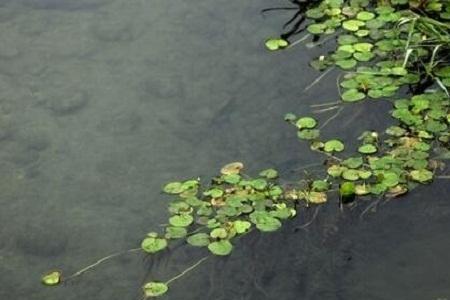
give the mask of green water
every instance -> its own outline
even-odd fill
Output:
[[[306,144],[299,143],[292,129],[281,120],[285,112],[311,114],[311,104],[337,100],[334,75],[327,77],[311,90],[301,91],[319,75],[306,65],[320,50],[309,50],[301,46],[276,54],[266,52],[263,47],[264,38],[278,35],[281,25],[291,16],[287,11],[262,17],[258,11],[283,2],[269,1],[53,0],[2,0],[0,9],[0,298],[17,300],[140,299],[140,286],[148,279],[166,280],[176,274],[205,254],[202,250],[179,247],[153,258],[131,254],[110,262],[65,285],[47,289],[38,282],[41,274],[54,267],[68,274],[110,253],[136,247],[145,234],[166,220],[167,198],[159,190],[166,181],[199,176],[206,179],[228,161],[244,161],[249,173],[268,167],[279,168],[287,180],[299,179],[301,166],[317,162],[319,155],[311,154]],[[440,180],[431,187],[422,187],[416,194],[379,205],[376,213],[361,214],[369,203],[364,203],[351,211],[340,212],[335,201],[320,210],[314,223],[305,229],[297,229],[314,215],[314,211],[300,212],[300,217],[288,223],[278,234],[250,234],[236,245],[237,251],[227,258],[209,260],[190,275],[173,284],[166,299],[209,299],[213,300],[258,299],[366,299],[450,299],[450,237],[449,181]],[[351,141],[364,129],[385,127],[387,105],[377,100],[346,108],[342,113],[342,121],[331,123],[325,130],[326,134],[340,136]]]

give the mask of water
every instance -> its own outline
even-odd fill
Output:
[[[288,181],[299,177],[294,169],[317,161],[320,156],[310,153],[306,144],[298,143],[294,131],[281,120],[285,112],[311,114],[310,104],[333,101],[337,96],[332,73],[307,93],[301,91],[319,74],[306,67],[309,60],[324,49],[308,50],[301,46],[281,53],[268,54],[261,45],[266,36],[276,36],[289,13],[275,13],[263,19],[258,10],[275,5],[272,1],[249,1],[77,0],[2,0],[0,4],[0,205],[0,299],[97,299],[139,299],[141,284],[149,279],[166,280],[190,265],[206,253],[187,247],[179,247],[154,258],[131,254],[112,261],[66,285],[54,288],[45,288],[38,282],[42,273],[55,267],[71,273],[105,255],[137,246],[144,235],[166,221],[167,197],[161,194],[160,187],[169,180],[201,176],[207,178],[228,161],[244,161],[249,173],[268,167],[278,167]],[[320,209],[314,222],[303,230],[298,227],[312,219],[314,211],[306,211],[275,234],[252,234],[238,242],[235,253],[226,259],[210,259],[188,276],[174,283],[166,299],[368,299],[450,299],[450,240],[447,234],[450,224],[449,181],[441,180],[409,196],[380,205],[375,213],[361,214],[369,203],[364,203],[351,211],[340,212],[334,203]],[[324,130],[328,136],[340,136],[352,141],[360,128],[383,128],[388,120],[384,102],[373,101],[345,108],[341,115],[345,122],[335,121]],[[323,120],[333,114],[318,115]]]

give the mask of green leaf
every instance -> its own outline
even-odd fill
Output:
[[[233,248],[233,245],[227,240],[221,240],[219,241],[213,242],[208,245],[208,249],[211,250],[209,251],[215,255],[221,256],[225,256],[230,254]]]
[[[377,152],[378,150],[376,146],[372,144],[363,144],[365,145],[361,145],[358,149],[358,153],[359,152],[363,154],[372,154]]]
[[[371,20],[375,18],[375,14],[374,14],[370,12],[364,11],[362,11],[358,13],[356,17],[358,18],[356,19],[363,21],[367,21]]]
[[[285,48],[289,45],[288,41],[278,38],[273,38],[266,40],[265,45],[268,50],[273,51],[274,51]]]
[[[350,181],[354,181],[359,179],[359,172],[356,170],[350,169],[348,169],[344,171],[343,170],[342,177],[343,178]]]
[[[187,229],[183,227],[174,227],[170,226],[166,228],[166,233],[165,237],[168,239],[176,239],[185,237],[187,234]]]
[[[327,152],[340,152],[344,150],[344,145],[341,141],[336,139],[334,139],[327,141],[324,145],[324,151]]]
[[[370,52],[373,47],[373,44],[365,42],[361,43],[357,43],[353,45],[353,47],[356,51],[361,52]]]
[[[156,297],[164,295],[168,290],[168,286],[164,283],[160,282],[147,282],[143,287],[143,289],[145,297]]]
[[[164,192],[170,194],[179,194],[183,192],[184,191],[183,184],[180,182],[171,182],[167,184],[166,184],[163,189]]]
[[[255,211],[249,215],[250,219],[250,221],[256,225],[256,228],[263,232],[270,232],[275,231],[281,227],[281,222],[277,219],[269,214],[268,212],[264,211]]]
[[[276,170],[272,169],[267,169],[260,172],[259,175],[268,179],[274,179],[278,177],[278,172]]]
[[[267,181],[263,179],[256,179],[251,181],[251,185],[254,189],[259,190],[264,190],[267,186]]]
[[[324,33],[324,32],[327,27],[325,24],[321,23],[313,23],[315,24],[310,24],[307,28],[308,32],[309,32],[316,35]]]
[[[422,183],[426,183],[432,180],[433,178],[433,173],[430,171],[425,169],[422,169],[418,170],[414,170],[410,172],[410,175],[413,180]]]
[[[310,129],[314,128],[317,124],[317,122],[314,118],[308,117],[302,117],[297,120],[296,125],[298,129]]]
[[[224,181],[230,184],[236,184],[240,182],[241,178],[242,177],[238,174],[231,174],[227,175],[224,175],[223,177]]]
[[[345,70],[350,69],[356,66],[357,62],[355,59],[343,59],[345,60],[340,60],[335,62],[335,64],[339,66],[341,68]]]
[[[210,241],[210,237],[208,234],[204,233],[196,233],[198,234],[194,234],[188,237],[186,241],[191,245],[197,247],[203,247],[209,245]]]
[[[42,276],[41,281],[44,285],[49,286],[53,286],[58,285],[61,281],[61,273],[57,271],[53,271],[49,273]]]
[[[152,236],[149,236],[144,239],[141,244],[141,248],[146,252],[152,254],[160,251],[166,248],[168,244],[166,239]]]
[[[169,218],[169,222],[172,226],[179,227],[186,227],[193,223],[193,218],[191,215],[185,214],[181,214],[183,215],[176,215]]]
[[[218,238],[223,239],[227,237],[228,236],[228,232],[223,228],[216,228],[211,231],[210,236],[213,238]]]
[[[341,96],[343,101],[348,102],[353,102],[361,100],[365,98],[365,94],[361,92],[360,92],[356,89],[348,89]]]
[[[347,30],[350,31],[358,31],[359,29],[359,27],[363,26],[365,23],[359,20],[347,20],[342,23],[342,27]]]
[[[241,234],[247,232],[250,228],[251,227],[251,223],[247,221],[246,221],[237,220],[233,222],[233,225],[236,231],[236,233]]]
[[[316,129],[305,129],[298,131],[298,133],[297,134],[300,139],[309,140],[313,140],[318,138],[320,134],[320,131]]]

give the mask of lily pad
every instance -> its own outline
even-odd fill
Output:
[[[160,282],[147,282],[143,287],[143,289],[145,297],[156,297],[164,295],[168,290],[168,288],[167,284]]]
[[[278,177],[278,172],[276,170],[272,169],[267,169],[260,172],[259,175],[268,179],[274,179]]]
[[[297,120],[296,125],[298,129],[310,129],[314,128],[317,124],[317,122],[314,118],[308,117],[302,117]]]
[[[146,252],[152,254],[160,251],[166,248],[168,244],[166,239],[152,236],[149,236],[143,240],[141,244],[141,248]]]
[[[198,233],[190,236],[186,239],[187,243],[188,243],[193,246],[198,247],[203,247],[209,245],[210,241],[210,237],[208,234],[204,233]]]
[[[249,216],[252,223],[256,224],[256,228],[263,232],[270,232],[275,231],[281,227],[281,222],[276,218],[270,215],[268,212],[264,211],[255,211]]]
[[[61,281],[62,274],[58,271],[53,271],[49,273],[42,276],[41,280],[44,285],[49,286],[53,286],[58,285]]]
[[[191,215],[185,214],[181,214],[183,215],[176,215],[169,218],[169,222],[172,226],[179,227],[186,227],[193,223],[193,218]]]
[[[377,152],[378,150],[376,146],[372,144],[363,144],[365,145],[361,145],[358,149],[358,153],[359,152],[363,154],[372,154]]]
[[[341,141],[336,139],[334,139],[327,141],[324,145],[324,151],[327,152],[340,152],[344,150],[344,145]]]
[[[250,229],[251,225],[251,223],[247,221],[246,221],[237,220],[233,222],[234,227],[236,231],[236,233],[240,234],[244,233]]]
[[[244,165],[240,162],[232,162],[222,167],[220,172],[224,175],[237,174],[244,168]]]
[[[422,183],[426,183],[432,180],[433,178],[433,173],[430,171],[425,169],[422,169],[418,170],[414,170],[410,172],[410,175],[413,180]]]
[[[289,42],[283,39],[277,38],[274,38],[266,40],[265,45],[268,50],[273,51],[274,51],[285,48],[289,45]]]
[[[211,250],[209,251],[215,255],[221,256],[225,256],[230,254],[233,248],[233,245],[227,240],[221,240],[219,241],[213,242],[208,245],[208,249]]]
[[[184,190],[183,184],[180,182],[171,182],[167,184],[166,184],[163,189],[164,192],[170,194],[179,194],[183,192]]]
[[[348,102],[355,102],[361,100],[365,98],[365,94],[361,92],[356,89],[347,89],[341,96],[343,101]]]

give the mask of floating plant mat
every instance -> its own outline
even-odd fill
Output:
[[[323,0],[300,5],[300,25],[307,19],[303,28],[297,28],[300,33],[304,29],[316,38],[335,35],[336,50],[312,60],[311,65],[320,71],[335,67],[341,69],[337,87],[342,101],[336,107],[362,101],[388,101],[392,104],[391,111],[392,121],[383,132],[361,131],[358,146],[353,149],[342,138],[324,136],[321,130],[330,120],[322,121],[309,116],[297,116],[293,113],[287,113],[284,119],[295,127],[299,139],[309,144],[312,151],[324,153],[322,176],[301,178],[296,186],[285,187],[280,184],[278,171],[271,169],[262,170],[255,176],[246,175],[243,162],[233,162],[222,167],[218,175],[205,182],[196,177],[167,183],[162,190],[172,198],[168,208],[170,216],[162,231],[151,231],[143,240],[140,248],[110,255],[68,277],[55,270],[43,276],[42,281],[46,286],[53,286],[78,276],[107,260],[129,252],[142,251],[150,255],[164,251],[175,241],[180,240],[193,247],[204,248],[212,255],[227,256],[233,251],[236,239],[244,236],[253,230],[269,233],[281,228],[284,220],[294,217],[306,207],[316,206],[339,199],[343,206],[356,203],[363,198],[392,198],[406,194],[422,184],[430,184],[437,178],[448,179],[448,175],[440,174],[445,168],[444,161],[450,158],[449,108],[450,66],[448,55],[450,44],[450,5],[448,1],[430,0],[396,0],[379,2],[364,0]],[[168,280],[150,281],[143,286],[143,298],[162,296],[170,290],[170,284],[194,269],[210,256],[206,256],[179,274]],[[293,48],[286,35],[266,40],[265,45],[271,52]]]

